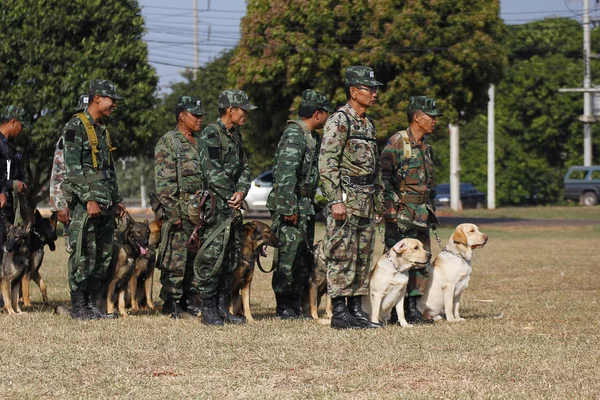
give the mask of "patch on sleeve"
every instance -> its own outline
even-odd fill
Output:
[[[216,133],[212,132],[209,132],[211,133],[207,133],[209,134],[207,135],[209,139],[216,139],[217,137]]]
[[[208,147],[208,150],[209,158],[214,160],[215,159],[219,159],[220,157],[220,147]]]
[[[75,129],[68,129],[65,134],[65,140],[69,142],[74,142],[76,131]]]

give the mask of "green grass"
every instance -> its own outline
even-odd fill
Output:
[[[491,238],[485,248],[475,251],[473,277],[463,297],[461,313],[468,321],[461,324],[440,323],[408,329],[392,326],[373,331],[337,331],[317,322],[284,322],[274,319],[274,296],[270,286],[270,276],[256,271],[251,303],[257,323],[245,326],[207,327],[194,320],[175,321],[160,315],[132,316],[124,320],[80,322],[52,314],[52,306],[43,306],[36,286],[33,290],[34,309],[21,316],[0,315],[2,330],[0,345],[0,398],[209,398],[288,399],[323,398],[358,399],[405,398],[416,399],[447,398],[591,399],[600,395],[600,303],[600,272],[597,253],[600,231],[597,227],[533,227],[479,226]],[[65,304],[68,299],[66,257],[61,242],[56,252],[48,254],[41,271],[48,283],[51,302]],[[442,229],[442,238],[445,243],[452,230]],[[381,244],[378,237],[376,255],[381,255]],[[320,224],[316,237],[323,236]],[[155,282],[155,298],[160,286]],[[433,253],[440,252],[434,242]]]
[[[468,209],[456,212],[446,208],[441,208],[436,211],[439,216],[466,217],[495,218],[543,219],[578,220],[600,220],[600,206],[588,207],[571,205],[573,206],[550,206],[546,207],[542,206],[534,207],[508,207],[498,208],[494,210],[482,209]]]

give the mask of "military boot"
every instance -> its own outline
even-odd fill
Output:
[[[425,319],[422,314],[417,307],[417,302],[419,297],[413,297],[409,297],[405,299],[404,307],[405,309],[405,317],[406,321],[410,324],[434,324],[434,321],[431,319]]]
[[[70,314],[72,318],[82,320],[91,320],[91,315],[88,310],[86,304],[86,299],[85,292],[81,291],[71,291],[71,302],[72,308]]]
[[[86,306],[88,313],[91,317],[90,319],[97,319],[116,318],[114,314],[109,315],[102,312],[97,305],[98,292],[92,291],[85,291],[86,299]]]
[[[291,296],[282,292],[281,294],[276,294],[276,317],[277,317],[283,320],[291,320],[299,318],[294,309],[291,307],[290,302]]]
[[[180,318],[185,311],[177,302],[176,300],[166,300],[163,305],[161,312],[164,315],[168,315],[172,317],[170,318],[176,319]]]
[[[379,328],[384,326],[379,323],[375,323],[371,322],[370,317],[362,308],[362,296],[352,296],[348,298],[348,308],[350,315],[352,315],[356,321],[360,323],[366,328]]]
[[[183,295],[179,302],[179,307],[192,316],[197,317],[201,314],[200,303],[200,299],[199,294],[195,293],[189,293]]]
[[[219,316],[217,310],[217,302],[216,295],[206,298],[202,299],[201,312],[201,323],[206,325],[223,326],[224,324],[223,320]]]
[[[337,297],[331,299],[332,307],[332,312],[331,327],[335,329],[360,329],[364,328],[364,325],[356,320],[350,313],[346,305],[346,297]]]
[[[234,315],[229,312],[229,306],[231,302],[231,290],[223,290],[218,292],[218,297],[217,312],[220,318],[226,323],[241,325],[246,323],[246,318],[242,316],[238,316]]]

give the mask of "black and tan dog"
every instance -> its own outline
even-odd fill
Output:
[[[135,222],[131,216],[127,215],[125,216],[126,225],[125,229],[115,240],[113,247],[113,254],[110,266],[107,274],[106,297],[106,308],[108,316],[113,314],[115,301],[118,299],[118,308],[119,314],[123,317],[127,317],[125,301],[125,295],[129,285],[130,280],[135,268],[136,260],[141,256],[146,255],[148,251],[150,230],[148,225],[148,221],[140,222]]]
[[[34,215],[34,223],[32,227],[29,267],[25,272],[22,279],[21,288],[24,307],[31,307],[30,296],[30,281],[32,280],[37,284],[41,291],[44,304],[48,304],[47,287],[39,272],[45,253],[44,249],[46,245],[52,251],[56,250],[55,241],[57,240],[56,229],[58,220],[57,213],[52,213],[51,218],[44,218],[36,208]]]
[[[326,296],[326,318],[331,319],[332,314],[330,298],[327,295],[327,270],[326,261],[323,248],[323,242],[322,240],[313,246],[313,257],[312,264],[307,284],[304,290],[302,302],[302,307],[306,316],[306,311],[310,310],[310,315],[314,320],[318,320],[318,309],[322,296]]]
[[[234,271],[234,281],[232,291],[232,301],[230,307],[230,312],[235,315],[239,315],[242,311],[248,321],[254,321],[250,308],[250,291],[256,262],[260,256],[265,257],[267,256],[266,246],[277,247],[281,247],[281,242],[268,225],[259,221],[252,221],[244,224],[240,264]]]
[[[18,302],[21,283],[21,279],[28,267],[30,248],[30,239],[31,225],[29,222],[24,228],[16,225],[12,225],[6,220],[7,230],[7,235],[5,243],[3,247],[2,262],[0,266],[0,284],[5,308],[10,315],[21,313]]]

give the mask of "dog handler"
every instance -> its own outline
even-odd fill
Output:
[[[122,216],[126,211],[121,202],[114,165],[111,153],[114,149],[107,128],[99,123],[101,118],[110,117],[117,105],[116,101],[124,99],[116,93],[114,84],[106,80],[95,79],[90,82],[89,91],[89,105],[83,112],[75,115],[65,126],[62,133],[64,144],[64,158],[66,174],[62,187],[69,201],[69,213],[71,218],[69,241],[73,250],[69,257],[69,285],[71,293],[72,317],[78,319],[96,319],[107,317],[96,307],[96,300],[102,287],[112,256],[113,236],[115,228],[115,214]]]
[[[276,256],[273,262],[274,269],[272,283],[276,298],[276,316],[282,319],[293,319],[302,318],[301,300],[312,262],[311,255],[314,238],[315,212],[313,202],[319,182],[318,167],[318,158],[320,139],[317,129],[322,129],[329,115],[333,110],[328,104],[326,96],[316,91],[308,89],[303,92],[298,112],[299,119],[289,122],[279,142],[275,157],[275,165],[273,169],[274,185],[267,201],[267,208],[271,211],[273,223],[271,227],[282,242],[282,246],[276,252]]]
[[[199,132],[205,112],[200,99],[192,96],[180,96],[175,112],[177,126],[161,137],[155,148],[155,181],[157,195],[166,214],[161,247],[165,246],[159,257],[157,264],[161,270],[161,287],[160,297],[164,302],[162,313],[177,319],[183,311],[195,316],[200,314],[199,296],[193,266],[196,253],[189,250],[186,245],[196,226],[191,220],[188,211],[188,203],[194,199],[196,192],[204,187],[204,177],[200,164],[197,139],[194,133]]]
[[[383,84],[375,80],[373,69],[363,66],[350,66],[345,71],[345,89],[348,102],[329,117],[325,125],[319,160],[319,169],[323,192],[328,202],[329,211],[324,241],[324,250],[327,262],[328,276],[328,293],[332,302],[332,314],[331,327],[337,329],[360,328],[373,328],[381,326],[371,322],[367,313],[362,310],[361,297],[368,294],[368,279],[374,247],[375,225],[383,211],[382,183],[378,157],[375,126],[366,113],[367,109],[375,105],[379,88]]]
[[[228,313],[234,276],[234,269],[239,263],[243,225],[240,209],[251,184],[251,174],[239,130],[246,122],[248,110],[257,108],[250,103],[246,93],[240,90],[224,90],[218,98],[219,117],[215,123],[209,125],[203,130],[197,143],[199,148],[200,163],[205,175],[208,189],[213,192],[216,198],[215,215],[208,221],[202,234],[202,247],[195,257],[194,268],[202,301],[201,312],[201,322],[208,325],[223,325],[223,323],[244,324],[247,319]]]
[[[438,222],[434,215],[433,201],[435,194],[433,187],[433,151],[424,136],[434,132],[438,116],[443,115],[436,107],[435,100],[425,96],[410,97],[407,109],[409,128],[393,135],[388,141],[380,157],[384,186],[385,210],[385,241],[387,250],[403,238],[415,238],[423,243],[427,251],[431,252],[429,229]],[[409,270],[409,280],[407,288],[408,299],[405,303],[405,316],[408,323],[433,323],[433,320],[425,319],[417,308],[417,301],[423,295],[427,281],[427,271],[423,270]]]

